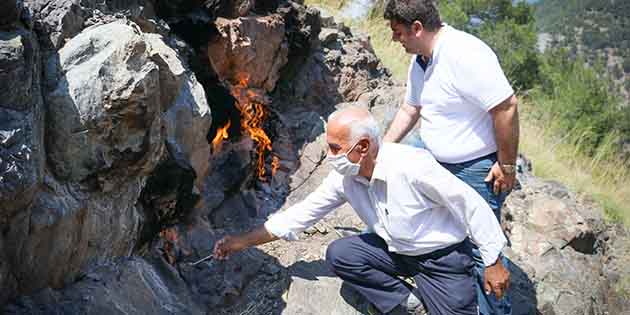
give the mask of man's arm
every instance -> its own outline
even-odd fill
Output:
[[[501,103],[490,110],[493,120],[495,131],[495,137],[498,149],[497,153],[498,157],[498,161],[491,169],[485,180],[488,182],[494,180],[494,185],[493,189],[495,193],[508,191],[513,188],[515,180],[515,173],[513,167],[516,163],[519,139],[519,122],[516,95],[512,95]],[[504,170],[501,165],[506,165]],[[512,171],[510,174],[506,171]]]
[[[346,201],[344,196],[341,192],[339,186],[344,177],[336,173],[331,173],[326,177],[321,185],[301,202],[282,212],[273,215],[261,226],[245,234],[232,236],[226,236],[215,244],[213,255],[219,259],[225,259],[231,254],[249,247],[266,243],[282,238],[288,240],[297,240],[297,234],[309,227]]]
[[[271,234],[264,226],[260,226],[249,232],[244,234],[224,237],[215,244],[213,254],[214,258],[222,260],[234,253],[252,246],[260,245],[266,243],[277,240],[279,238]]]
[[[421,107],[417,106],[413,106],[403,102],[396,114],[394,119],[391,124],[383,139],[384,142],[400,142],[414,126],[420,117]]]

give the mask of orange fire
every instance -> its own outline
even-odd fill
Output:
[[[276,172],[280,165],[280,162],[278,157],[274,155],[272,158],[271,169],[272,167],[271,173],[272,171],[272,176],[275,176]]]
[[[256,151],[257,153],[257,174],[261,179],[265,175],[264,162],[264,155],[265,151],[270,151],[272,148],[271,141],[262,128],[262,125],[266,119],[267,113],[263,104],[251,102],[241,106],[241,126],[243,130],[249,134],[250,138],[258,144]]]
[[[231,121],[228,120],[228,121],[225,126],[222,127],[218,129],[216,134],[213,140],[212,141],[212,146],[213,152],[217,152],[218,148],[219,150],[221,145],[222,141],[228,138],[228,130],[231,125]]]
[[[262,94],[257,92],[252,89],[248,88],[249,75],[243,72],[236,80],[236,84],[232,89],[232,93],[238,101],[238,107],[241,113],[241,127],[244,132],[248,134],[253,141],[257,143],[257,162],[256,167],[258,177],[262,179],[265,174],[265,160],[264,156],[266,151],[270,151],[272,147],[271,141],[263,129],[263,124],[267,116],[267,111],[265,105],[258,101],[264,98]]]
[[[257,155],[257,163],[256,168],[258,177],[263,179],[265,174],[265,152],[273,150],[271,141],[262,128],[267,115],[267,109],[261,100],[264,100],[264,95],[248,87],[249,78],[248,74],[241,74],[235,79],[235,83],[231,90],[232,94],[237,100],[237,107],[241,114],[241,128],[257,145],[256,151]],[[230,120],[225,126],[219,128],[212,142],[213,152],[217,152],[220,148],[222,141],[228,138],[228,129],[231,124]],[[275,156],[272,162],[272,177],[280,163]]]

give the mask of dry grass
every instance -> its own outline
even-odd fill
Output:
[[[581,194],[590,195],[604,210],[609,219],[630,224],[630,164],[619,159],[611,158],[606,149],[605,145],[592,157],[580,153],[579,146],[568,141],[573,135],[558,135],[554,128],[550,126],[544,126],[527,114],[532,105],[525,102],[521,107],[521,132],[520,151],[533,161],[534,174],[539,177],[556,180],[563,183],[573,190]]]

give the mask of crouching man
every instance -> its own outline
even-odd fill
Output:
[[[216,243],[214,250],[215,258],[222,259],[239,250],[283,238],[287,240],[296,240],[298,234],[347,201],[367,226],[369,232],[336,240],[327,248],[326,259],[336,274],[371,302],[369,313],[413,313],[424,306],[429,314],[477,314],[477,298],[474,283],[470,240],[478,246],[485,265],[485,291],[501,297],[508,287],[509,273],[498,258],[506,242],[498,221],[483,198],[444,168],[425,150],[392,143],[381,144],[378,124],[366,109],[349,106],[334,113],[329,118],[327,128],[328,160],[334,168],[321,185],[303,201],[284,211],[270,217],[266,223],[248,233],[236,236],[227,236]],[[414,278],[417,289],[401,280],[401,276]]]

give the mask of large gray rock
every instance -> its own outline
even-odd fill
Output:
[[[120,256],[129,256],[138,244],[138,235],[144,220],[138,201],[147,178],[159,161],[171,158],[199,174],[207,174],[209,150],[206,134],[211,122],[210,113],[203,88],[175,51],[169,47],[161,35],[141,33],[133,22],[118,21],[88,29],[66,43],[58,54],[49,54],[46,137],[50,170],[44,167],[43,120],[37,44],[30,33],[19,30],[13,33],[0,33],[0,64],[1,74],[8,84],[21,81],[21,85],[2,90],[0,105],[0,180],[1,196],[0,225],[5,232],[0,242],[3,256],[0,266],[0,304],[18,293],[29,293],[46,286],[58,288],[73,282],[87,266]],[[165,142],[169,148],[170,158],[165,149]]]
[[[123,22],[115,22],[86,30],[68,42],[59,52],[60,80],[47,99],[50,119],[47,128],[48,155],[51,166],[58,177],[69,180],[79,181],[97,173],[105,173],[110,170],[125,169],[126,175],[149,172],[157,163],[163,146],[161,135],[161,112],[164,106],[161,101],[159,67],[149,59],[149,50],[141,32],[136,28]],[[105,191],[114,187],[104,186]],[[100,185],[105,185],[100,178]]]
[[[25,5],[33,15],[36,29],[43,35],[40,39],[45,49],[60,49],[65,43],[65,41],[77,35],[83,28],[84,22],[91,16],[91,12],[85,9],[81,4],[82,1],[74,0],[33,0],[25,2]],[[92,0],[85,2],[95,2]]]
[[[39,49],[34,35],[27,30],[19,28],[9,32],[0,32],[0,81],[2,85],[0,89],[0,217],[8,217],[17,210],[27,205],[32,199],[37,186],[41,182],[44,166],[43,123],[43,108],[40,88],[39,63]]]
[[[0,261],[0,304],[16,295],[21,281],[14,269],[15,257],[10,255],[17,244],[8,236],[11,222],[16,215],[28,215],[26,208],[33,204],[42,181],[45,167],[45,157],[43,135],[44,118],[40,84],[39,48],[34,34],[14,24],[9,32],[0,31],[0,201],[0,229],[4,231],[0,239]],[[1,5],[11,5],[11,0]]]
[[[367,39],[355,36],[346,28],[339,26],[336,28],[324,28],[320,34],[320,40],[315,42],[313,51],[306,59],[305,63],[298,68],[294,73],[288,73],[289,77],[281,84],[274,97],[282,99],[282,106],[289,110],[297,103],[301,103],[303,107],[320,113],[325,117],[335,105],[340,103],[361,101],[363,105],[375,106],[378,93],[382,93],[384,99],[397,98],[392,87],[395,85],[388,72],[374,54]],[[396,102],[388,106],[398,106]]]
[[[503,211],[504,223],[512,247],[506,251],[512,261],[513,283],[512,290],[514,314],[530,314],[535,311],[545,315],[560,314],[607,314],[609,289],[602,275],[608,264],[614,261],[611,257],[607,258],[607,248],[621,242],[627,242],[626,238],[615,239],[607,237],[605,231],[612,228],[604,223],[601,211],[579,201],[578,197],[564,186],[556,182],[544,181],[526,173],[521,175],[521,187],[510,195]]]
[[[4,314],[117,314],[123,315],[140,314],[206,314],[199,305],[195,303],[184,281],[177,275],[177,271],[162,260],[158,258],[143,259],[136,257],[122,260],[116,263],[100,266],[86,274],[83,280],[61,291],[50,289],[45,289],[30,297],[22,297],[14,304],[6,307]]]
[[[321,314],[340,315],[361,315],[366,308],[367,302],[357,292],[346,285],[344,285],[342,280],[333,274],[325,263],[321,262],[300,262],[290,267],[291,282],[286,297],[286,302],[287,306],[280,314],[287,315],[299,314],[304,315],[317,315]]]
[[[25,210],[20,212],[12,218],[8,227],[6,252],[12,267],[12,273],[19,281],[18,292],[31,292],[47,285],[58,287],[70,282],[82,266],[87,253],[88,244],[87,229],[88,211],[86,201],[74,198],[78,193],[68,186],[59,184],[50,176],[46,176],[42,187],[34,199]]]

